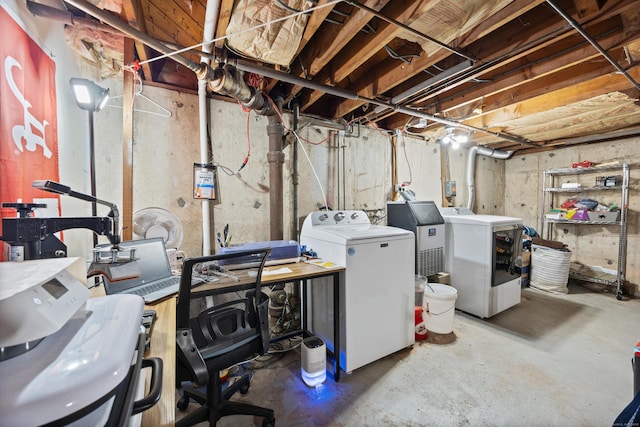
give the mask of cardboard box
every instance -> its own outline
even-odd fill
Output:
[[[605,211],[589,211],[588,213],[589,221],[598,222],[615,223],[613,222],[619,221],[620,217],[620,211],[609,212]]]
[[[427,276],[428,282],[435,283],[439,283],[443,284],[450,285],[450,275],[447,273],[441,272],[440,272]]]
[[[562,249],[567,246],[564,243],[557,241],[543,239],[535,237],[531,239],[533,245],[543,246],[555,249]]]

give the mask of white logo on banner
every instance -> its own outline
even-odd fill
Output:
[[[8,84],[11,90],[23,107],[24,115],[24,125],[17,125],[12,128],[12,132],[13,140],[19,150],[23,153],[23,139],[25,143],[24,147],[29,151],[35,151],[38,145],[42,147],[44,156],[48,158],[52,156],[51,150],[47,147],[45,139],[45,128],[48,123],[46,120],[38,121],[29,110],[33,104],[27,101],[16,84],[13,77],[12,68],[16,67],[22,71],[22,68],[18,61],[11,56],[7,56],[5,60],[4,66]],[[34,133],[35,129],[39,134]]]

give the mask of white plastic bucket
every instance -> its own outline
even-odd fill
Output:
[[[455,309],[455,302],[457,298],[457,290],[449,285],[434,283],[428,283],[424,289],[424,301],[423,306],[425,314],[424,320],[427,330],[435,333],[446,334],[453,332],[453,324]]]

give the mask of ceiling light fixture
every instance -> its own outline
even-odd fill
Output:
[[[445,130],[446,134],[440,139],[441,144],[445,145],[450,144],[453,149],[457,149],[460,145],[468,142],[470,135],[469,131],[462,129],[451,127],[446,127]]]

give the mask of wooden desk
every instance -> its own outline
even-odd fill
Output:
[[[162,395],[159,402],[151,408],[142,413],[142,427],[151,427],[173,426],[175,422],[176,399],[175,380],[175,337],[176,295],[150,305],[145,305],[145,309],[151,309],[156,310],[157,316],[151,332],[151,343],[150,350],[144,357],[160,357],[163,361]],[[307,280],[329,276],[333,279],[334,309],[334,380],[339,382],[340,374],[340,350],[339,299],[340,273],[344,272],[345,268],[340,266],[334,266],[327,268],[303,262],[265,267],[265,271],[289,268],[291,272],[280,274],[262,274],[262,286],[270,286],[299,280],[303,282],[303,293],[302,304],[306,301]],[[246,286],[240,282],[234,283],[218,283],[214,282],[199,286],[196,291],[217,294],[239,290],[247,290]],[[104,288],[100,286],[93,289],[93,296],[104,296]],[[306,316],[302,316],[302,329],[300,333],[307,331],[307,321]]]
[[[302,328],[298,331],[292,332],[275,338],[275,340],[301,334],[308,333],[307,317],[304,308],[307,297],[308,280],[331,276],[333,285],[333,310],[334,316],[333,335],[334,348],[332,353],[334,360],[334,380],[339,382],[340,376],[340,304],[339,300],[340,292],[340,273],[344,272],[345,268],[340,266],[323,267],[305,262],[293,263],[264,267],[262,278],[262,287],[268,287],[295,281],[303,281],[301,310]],[[191,297],[221,294],[230,292],[246,290],[254,287],[252,279],[248,277],[247,270],[234,270],[235,280],[229,280],[222,278],[217,282],[211,282],[192,288]],[[285,268],[291,271],[278,274],[270,274],[269,271],[277,271]]]

